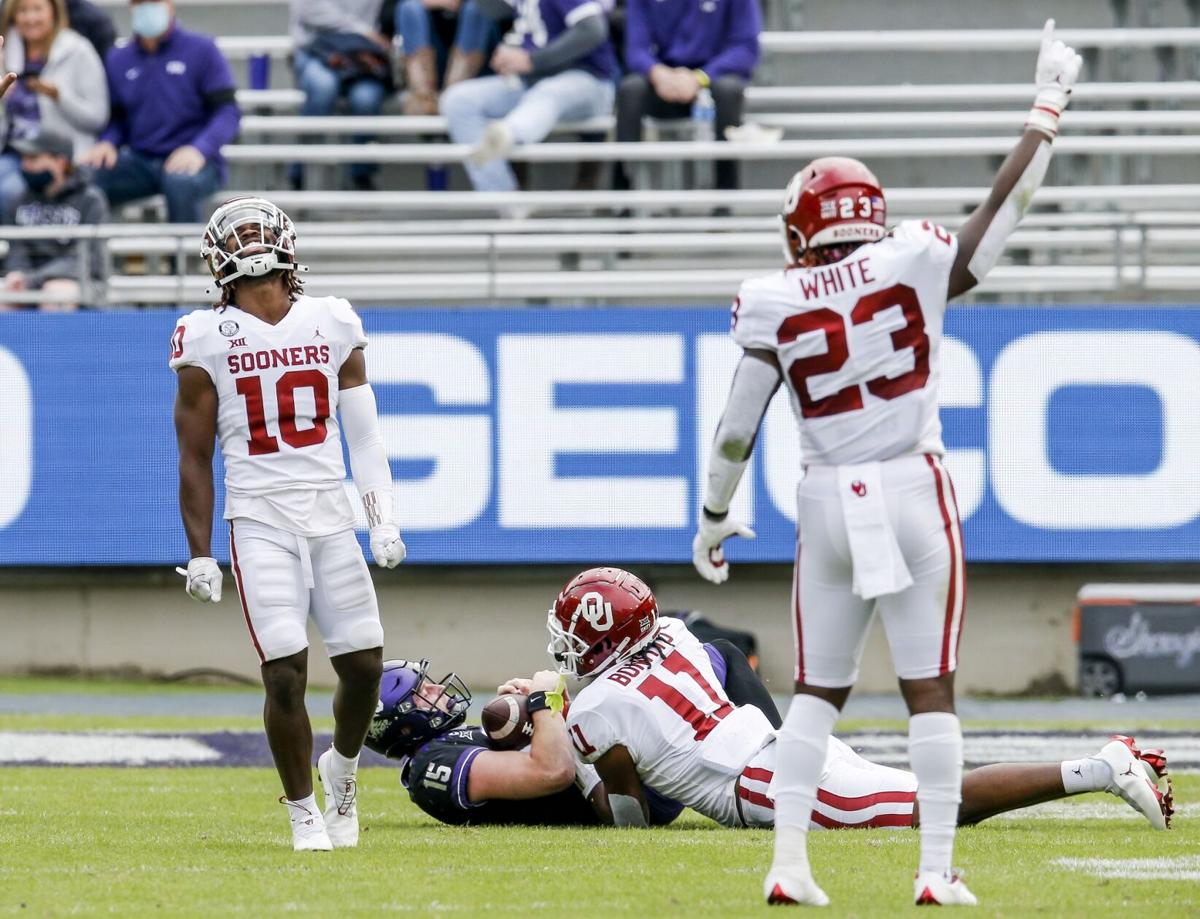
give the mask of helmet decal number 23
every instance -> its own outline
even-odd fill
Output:
[[[280,377],[276,385],[276,401],[278,409],[279,436],[291,447],[297,449],[323,443],[326,438],[326,423],[330,413],[328,380],[321,371],[311,369],[289,371]],[[237,378],[236,390],[245,400],[250,431],[249,454],[253,456],[277,453],[280,448],[277,438],[267,430],[261,378],[256,375]],[[313,392],[315,411],[311,427],[299,428],[296,422],[295,391],[309,387]]]
[[[792,386],[797,395],[804,418],[818,418],[859,410],[865,406],[861,385],[853,384],[820,399],[813,399],[807,381],[814,375],[834,373],[842,368],[850,357],[847,329],[843,316],[831,309],[823,307],[788,317],[777,330],[777,340],[780,346],[790,344],[803,335],[818,331],[825,332],[826,352],[790,362],[787,371]],[[915,290],[907,285],[899,284],[864,296],[858,300],[850,314],[850,323],[856,326],[868,323],[880,312],[899,306],[907,324],[890,334],[894,351],[911,348],[913,353],[913,369],[895,377],[880,376],[865,382],[865,389],[877,398],[888,400],[924,388],[929,376],[929,340],[924,327],[924,319]]]
[[[696,685],[700,687],[717,708],[708,714],[694,704],[675,687],[650,674],[638,685],[638,691],[647,698],[661,700],[693,728],[695,741],[703,741],[717,724],[733,711],[733,706],[714,689],[700,672],[680,651],[675,650],[663,660],[663,668],[673,674],[684,674]]]

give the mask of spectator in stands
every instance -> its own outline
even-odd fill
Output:
[[[514,191],[518,186],[511,166],[503,159],[514,145],[542,141],[559,121],[588,119],[611,112],[617,68],[615,55],[608,39],[608,22],[601,5],[593,0],[522,0],[513,26],[493,55],[490,64],[496,75],[460,82],[443,92],[440,108],[447,119],[449,135],[454,142],[474,145],[465,169],[477,191]],[[513,8],[507,0],[478,0],[481,10],[494,20],[512,14]]]
[[[130,0],[134,40],[113,49],[105,60],[113,114],[99,141],[82,160],[97,169],[96,180],[112,206],[160,193],[166,198],[168,220],[173,223],[199,223],[204,202],[225,182],[226,170],[220,148],[236,138],[240,120],[233,76],[228,63],[211,37],[183,29],[176,21],[172,0]]]
[[[14,145],[21,156],[21,171],[28,190],[7,209],[6,222],[25,227],[53,227],[93,225],[105,222],[109,213],[105,197],[91,181],[86,170],[77,170],[72,166],[74,145],[72,137],[43,125],[37,133],[14,141]],[[60,296],[39,305],[45,311],[74,311],[84,299],[81,281],[85,276],[98,285],[106,278],[106,260],[102,241],[80,243],[77,239],[17,239],[10,242],[5,268],[4,291],[39,291]],[[17,305],[3,305],[0,309],[15,309]]]
[[[439,89],[478,76],[488,53],[499,39],[495,23],[480,12],[475,0],[404,0],[395,9],[395,31],[402,37],[405,54],[405,81],[407,90],[403,108],[406,115],[437,115]],[[452,44],[446,41],[452,35]]]
[[[642,117],[687,118],[702,88],[710,89],[715,107],[715,132],[717,140],[725,140],[724,128],[741,123],[744,90],[759,59],[759,36],[762,26],[758,0],[714,0],[696,5],[695,0],[628,0],[625,27],[625,62],[628,73],[621,82],[617,99],[617,141],[634,142],[642,140]],[[725,159],[716,164],[716,185],[722,189],[737,188],[737,162]],[[622,163],[614,169],[614,186],[620,190],[631,187]]]
[[[0,213],[8,211],[11,204],[27,189],[21,174],[21,158],[14,148],[14,141],[34,135],[44,126],[72,138],[76,156],[89,150],[109,117],[109,100],[102,62],[91,45],[82,36],[67,27],[68,19],[62,0],[7,0],[0,16],[0,33],[4,33],[3,67],[21,75],[4,100],[0,126],[7,143],[0,157]]]
[[[101,61],[105,60],[108,52],[115,44],[116,36],[115,27],[109,14],[88,0],[65,0],[69,23],[73,29],[89,41],[97,52]]]
[[[294,63],[296,82],[306,98],[299,114],[306,116],[327,116],[332,114],[339,98],[346,97],[351,114],[359,116],[378,115],[390,87],[390,41],[379,31],[382,0],[290,0],[291,30],[295,46]],[[374,164],[360,163],[350,166],[351,185],[357,190],[375,190],[373,176],[377,168]],[[303,187],[303,166],[297,162],[289,168],[289,182],[296,190]],[[366,143],[370,137],[355,137],[355,142]]]

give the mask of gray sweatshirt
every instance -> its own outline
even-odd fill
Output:
[[[5,216],[5,223],[21,227],[72,226],[100,224],[108,219],[108,205],[104,194],[90,182],[90,175],[85,171],[77,171],[68,180],[66,185],[52,198],[34,194],[28,190],[15,201]],[[18,239],[11,241],[4,268],[7,272],[20,271],[25,275],[30,288],[40,287],[47,279],[78,279],[80,275],[80,241],[70,239]],[[89,273],[93,280],[102,281],[107,277],[106,247],[102,241],[97,240],[82,244],[88,247]]]
[[[85,152],[95,143],[96,136],[109,121],[109,99],[107,79],[104,66],[92,45],[76,32],[65,28],[56,36],[40,76],[43,81],[55,85],[60,93],[57,102],[44,94],[37,97],[41,125],[73,138],[76,157]],[[19,34],[14,27],[6,36],[3,51],[3,67],[19,74],[25,70],[25,49]],[[7,136],[7,120],[5,116],[3,126],[3,136]]]
[[[367,35],[380,29],[379,21],[383,0],[289,0],[290,30],[296,48],[302,48],[311,43],[318,34],[323,32],[348,33]]]

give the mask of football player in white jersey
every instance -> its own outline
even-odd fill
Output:
[[[883,619],[910,719],[909,754],[920,788],[921,852],[914,894],[917,903],[973,905],[975,898],[952,869],[953,841],[961,791],[963,735],[954,711],[953,683],[964,598],[962,538],[952,484],[944,466],[938,406],[941,337],[946,300],[972,289],[989,271],[1045,175],[1059,122],[1082,59],[1053,35],[1053,20],[1047,22],[1036,67],[1037,95],[1022,137],[999,171],[990,194],[955,236],[928,222],[905,222],[888,234],[884,195],[874,175],[857,160],[824,157],[800,169],[787,188],[782,225],[787,268],[743,284],[733,308],[732,336],[744,349],[713,447],[692,559],[700,574],[718,584],[729,577],[721,543],[730,536],[752,537],[752,530],[728,516],[729,504],[749,459],[761,417],[780,382],[785,383],[799,426],[805,473],[798,490],[798,534],[793,607],[796,630],[796,692],[779,738],[779,768],[772,779],[776,811],[775,858],[764,885],[767,902],[824,905],[829,901],[811,876],[805,837],[830,733],[854,682],[869,623],[877,609]]]
[[[729,827],[770,828],[775,822],[773,781],[780,749],[769,718],[751,704],[736,705],[726,676],[736,661],[695,638],[678,618],[658,618],[657,603],[646,584],[627,571],[600,567],[579,574],[563,588],[548,616],[550,650],[563,674],[591,679],[575,696],[567,713],[567,733],[584,765],[594,763],[607,795],[608,807],[600,816],[621,826],[646,826],[654,823],[644,787]],[[965,779],[959,824],[976,823],[993,815],[1080,793],[1106,791],[1122,798],[1156,829],[1168,829],[1174,805],[1163,751],[1138,751],[1130,737],[1114,737],[1096,755],[1054,763],[999,763],[972,770]],[[867,761],[838,739],[831,737],[810,818],[812,828],[911,827],[920,823],[917,779],[913,773]]]
[[[393,520],[391,475],[362,351],[367,343],[359,318],[345,299],[304,296],[295,251],[295,230],[285,212],[262,198],[239,196],[218,207],[205,229],[202,251],[221,295],[217,306],[183,316],[172,337],[170,366],[179,376],[174,415],[180,454],[180,509],[191,553],[185,590],[198,601],[217,603],[222,596],[222,574],[212,555],[214,438],[219,439],[224,465],[231,560],[244,617],[260,662],[266,697],[263,720],[282,784],[296,851],[356,846],[359,835],[355,781],[359,753],[378,700],[383,636],[373,584],[354,532],[355,514],[343,488],[342,431],[347,444],[354,481],[366,510],[372,554],[380,567],[396,567],[407,551]],[[321,635],[339,680],[333,704],[336,725],[333,743],[317,762],[324,791],[324,812],[316,806],[311,772],[312,732],[305,704],[309,615]]]

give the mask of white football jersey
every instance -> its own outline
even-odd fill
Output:
[[[839,263],[813,268],[790,268],[743,283],[733,308],[731,334],[741,347],[769,350],[777,355],[799,425],[801,452],[807,464],[836,465],[880,461],[912,453],[944,454],[938,408],[941,343],[949,274],[957,253],[957,238],[930,222],[905,221],[883,240],[862,245]]]
[[[679,619],[663,618],[658,638],[624,665],[607,670],[574,696],[568,714],[568,732],[581,760],[592,764],[615,745],[625,746],[635,764],[644,785],[726,826],[740,826],[735,803],[735,781],[743,769],[775,733],[764,713],[751,706],[735,707],[725,694],[703,645]]]
[[[213,380],[219,397],[217,430],[225,467],[225,518],[245,516],[304,535],[323,535],[354,526],[354,515],[342,486],[346,475],[337,413],[339,370],[354,349],[367,346],[360,319],[345,299],[300,296],[280,322],[272,326],[235,306],[194,311],[180,319],[172,338],[170,367],[200,366]]]

